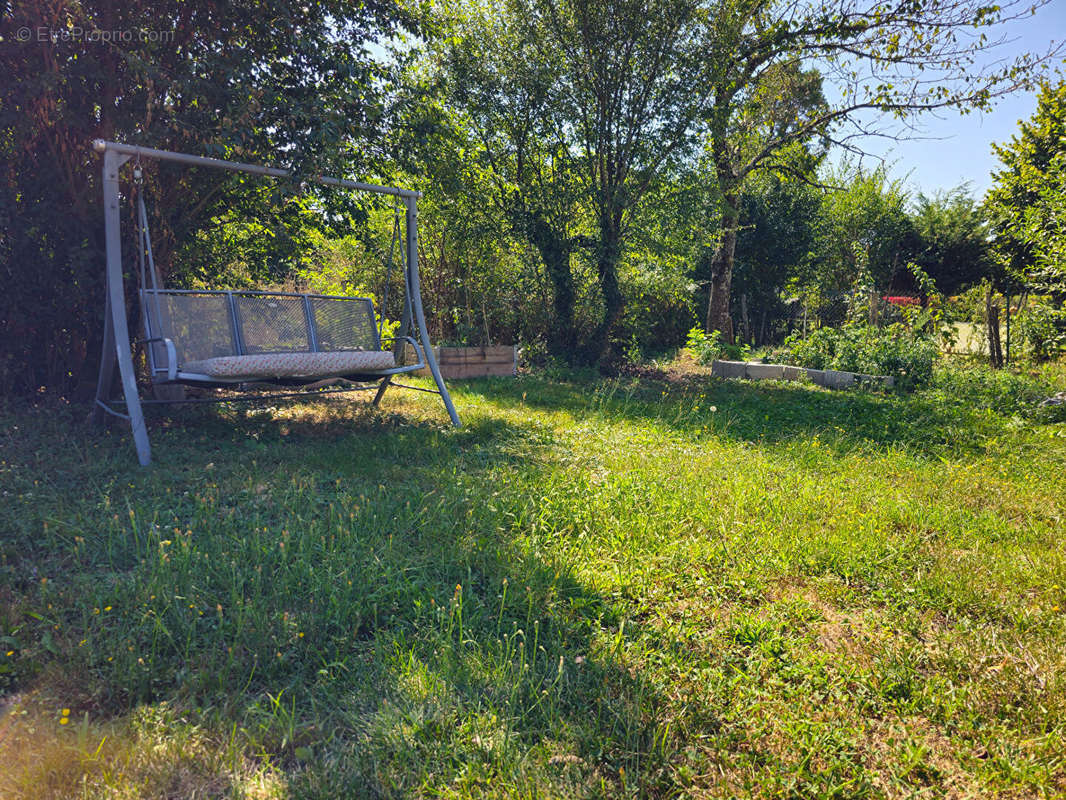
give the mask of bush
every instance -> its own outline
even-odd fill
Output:
[[[1025,341],[1033,358],[1044,361],[1066,352],[1066,304],[1058,307],[1047,298],[1037,298],[1025,306],[1018,315],[1017,323],[1020,335]]]
[[[838,328],[820,328],[805,339],[792,337],[786,341],[784,350],[777,355],[788,363],[816,369],[831,369],[877,375],[893,376],[901,388],[909,389],[928,384],[940,351],[931,336],[914,333],[902,325],[896,324],[882,328],[853,324]]]
[[[690,330],[687,337],[686,348],[700,364],[709,365],[715,360],[721,358],[729,360],[743,360],[748,358],[752,352],[748,344],[727,344],[722,341],[720,331],[714,331],[706,334],[701,327],[697,326]]]

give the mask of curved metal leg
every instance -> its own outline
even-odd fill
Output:
[[[429,367],[449,415],[454,426],[459,427],[461,423],[449,393],[442,377],[432,349],[421,300],[418,268],[417,241],[417,213],[416,198],[405,198],[406,208],[406,224],[410,294],[413,309],[426,362]]]
[[[391,376],[386,376],[381,382],[377,390],[373,399],[372,404],[374,407],[378,407],[381,399],[391,382]]]
[[[113,357],[117,361],[128,414],[140,465],[146,466],[150,463],[151,453],[147,431],[137,390],[126,314],[122,277],[118,169],[129,158],[108,150],[104,156],[103,184],[105,216],[107,306],[110,313],[110,328]],[[101,370],[98,400],[100,391],[107,392],[110,386],[103,386],[105,377],[109,382],[114,362],[105,354]],[[105,348],[109,337],[105,329]]]

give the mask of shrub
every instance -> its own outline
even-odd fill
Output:
[[[913,332],[899,323],[882,328],[855,324],[838,328],[820,328],[805,339],[793,337],[786,341],[781,357],[789,363],[816,369],[830,369],[870,374],[894,376],[899,387],[909,389],[927,384],[932,378],[934,365],[940,352],[931,336]]]
[[[740,360],[747,359],[751,353],[751,347],[746,344],[727,344],[722,341],[720,331],[714,331],[706,334],[701,327],[696,326],[689,331],[686,344],[686,348],[700,364],[708,365],[717,359]]]
[[[719,331],[712,331],[709,335],[699,326],[695,326],[688,332],[686,344],[686,348],[697,362],[707,365],[719,357],[722,348],[721,335]]]
[[[1020,334],[1027,344],[1031,354],[1036,360],[1048,360],[1066,351],[1066,304],[1057,307],[1046,298],[1037,298],[1022,309],[1018,317],[1017,323]]]

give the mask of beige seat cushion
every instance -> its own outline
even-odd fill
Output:
[[[291,377],[306,378],[331,377],[390,369],[396,366],[393,353],[388,351],[334,351],[330,352],[298,352],[216,357],[200,361],[189,362],[182,365],[181,372],[200,374],[223,379],[257,379]]]

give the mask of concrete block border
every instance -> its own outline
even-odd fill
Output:
[[[843,371],[810,369],[791,365],[767,364],[760,362],[729,361],[715,360],[712,364],[712,376],[726,378],[746,378],[752,380],[775,380],[808,381],[827,388],[845,388],[858,384],[881,386],[885,388],[893,388],[895,384],[894,376],[877,376]]]

